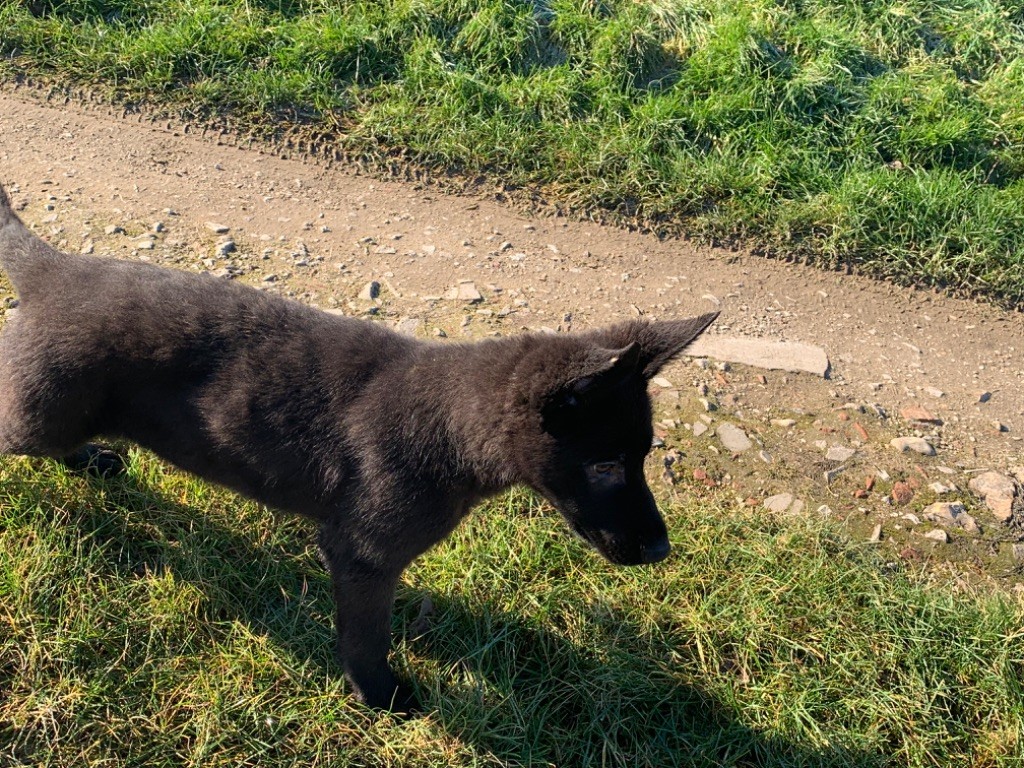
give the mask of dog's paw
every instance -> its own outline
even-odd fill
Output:
[[[105,479],[109,479],[124,474],[127,470],[126,462],[120,455],[111,449],[95,444],[87,444],[73,454],[63,457],[59,461],[70,470],[87,474]]]
[[[387,691],[372,692],[366,691],[358,691],[355,696],[362,704],[370,709],[380,712],[388,713],[399,719],[407,719],[421,714],[423,710],[411,686],[401,682],[396,682],[394,687]]]

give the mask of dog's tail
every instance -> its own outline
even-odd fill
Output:
[[[14,212],[8,195],[0,184],[0,267],[18,292],[22,295],[54,268],[64,256],[31,233]]]

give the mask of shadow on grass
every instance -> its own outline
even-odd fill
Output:
[[[424,591],[403,585],[396,600],[395,641],[438,673],[417,681],[426,712],[448,733],[508,766],[547,765],[571,766],[610,765],[649,766],[700,765],[729,766],[863,766],[883,763],[880,755],[856,753],[840,748],[818,749],[762,733],[739,721],[734,708],[695,686],[673,679],[671,662],[658,658],[657,644],[612,607],[601,606],[602,619],[591,622],[592,650],[583,649],[530,617],[471,603],[460,596],[428,594],[437,607],[429,628],[417,636],[413,628]],[[172,571],[177,580],[193,582],[208,598],[207,618],[212,621],[237,621],[270,640],[299,664],[311,663],[324,675],[341,675],[330,651],[333,647],[332,604],[328,576],[288,537],[266,543],[229,529],[202,512],[130,479],[107,483],[103,502],[84,508],[74,519],[81,532],[102,546],[107,540],[111,570],[128,578],[146,572]],[[133,522],[147,510],[161,510],[160,518]],[[241,570],[225,566],[231,562],[243,563]],[[294,525],[291,518],[281,517],[281,525]]]

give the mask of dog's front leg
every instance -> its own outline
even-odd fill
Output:
[[[411,690],[397,680],[386,659],[391,646],[391,621],[395,590],[402,570],[391,572],[356,562],[344,555],[327,530],[321,532],[320,549],[331,576],[336,607],[337,656],[357,697],[370,708],[410,713],[416,709],[416,702]]]

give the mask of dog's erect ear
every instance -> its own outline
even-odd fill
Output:
[[[677,356],[710,326],[718,316],[718,311],[696,317],[670,321],[653,322],[635,321],[621,324],[592,332],[591,338],[597,343],[613,346],[638,345],[639,350],[638,366],[643,376],[647,379],[654,377],[662,367]]]
[[[619,349],[594,348],[587,354],[587,358],[576,372],[575,377],[567,381],[556,390],[547,404],[547,408],[557,410],[578,405],[587,398],[593,397],[613,388],[638,372],[641,349],[638,343],[631,343]]]

